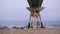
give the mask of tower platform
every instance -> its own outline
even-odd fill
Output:
[[[36,8],[26,7],[29,11],[35,10],[40,11],[44,9],[44,7],[40,7]]]

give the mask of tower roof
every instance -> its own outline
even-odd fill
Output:
[[[41,7],[43,0],[27,0],[30,7],[34,8]]]

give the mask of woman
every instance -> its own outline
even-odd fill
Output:
[[[31,11],[30,15],[30,19],[32,23],[32,27],[35,29],[37,26],[36,27],[37,24],[39,12],[37,11]]]

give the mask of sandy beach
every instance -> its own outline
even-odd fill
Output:
[[[60,28],[39,28],[37,29],[26,29],[24,30],[20,29],[8,30],[5,29],[3,30],[0,29],[0,34],[60,34]]]

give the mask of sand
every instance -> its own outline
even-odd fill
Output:
[[[24,30],[20,29],[8,30],[5,29],[3,30],[0,29],[0,34],[60,34],[60,28],[38,28],[36,29],[26,29]]]

